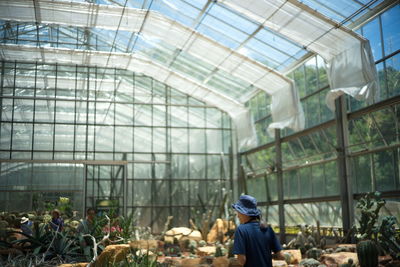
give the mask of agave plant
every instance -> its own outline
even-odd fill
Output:
[[[47,248],[51,241],[53,236],[50,230],[48,229],[46,224],[40,224],[37,222],[35,222],[32,236],[21,232],[12,231],[8,231],[9,235],[14,234],[20,234],[26,237],[27,238],[12,241],[11,243],[14,244],[18,245],[24,248],[29,250],[33,250],[33,254],[36,255],[43,251]]]
[[[56,257],[60,259],[68,262],[75,261],[80,259],[84,260],[82,253],[80,253],[80,247],[78,243],[78,239],[73,236],[69,236],[65,233],[58,232],[54,232],[54,236],[52,242],[45,253],[45,260],[51,259]]]

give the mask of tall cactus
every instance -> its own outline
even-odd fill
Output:
[[[378,259],[379,253],[378,248],[373,240],[365,240],[364,241],[360,241],[357,245],[357,254],[360,266],[361,267],[377,267],[378,265]]]

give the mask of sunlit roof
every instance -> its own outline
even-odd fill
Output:
[[[27,53],[38,53],[31,47],[44,47],[52,60],[56,61],[57,49],[69,49],[85,58],[94,58],[107,61],[101,63],[103,67],[113,67],[112,62],[123,68],[115,59],[133,55],[131,59],[139,60],[144,68],[141,73],[151,76],[157,80],[225,111],[234,116],[246,109],[243,104],[257,91],[262,90],[271,95],[282,91],[286,99],[290,99],[293,84],[284,74],[311,53],[317,53],[326,60],[330,60],[349,47],[363,40],[360,36],[342,27],[338,23],[349,23],[378,5],[381,1],[367,1],[354,0],[350,1],[284,0],[267,1],[255,0],[248,1],[236,0],[197,0],[193,1],[177,0],[154,0],[150,1],[116,0],[100,0],[89,3],[83,0],[63,1],[38,0],[33,2],[26,0],[5,0],[0,3],[0,17],[3,27],[9,36],[19,35],[17,44],[12,37],[2,43],[10,44],[5,49],[5,56],[13,54],[8,59],[23,59],[23,54],[16,57],[12,45],[32,46],[26,49]],[[286,102],[288,106],[299,105],[292,113],[298,115],[302,112],[295,94],[290,102]],[[81,63],[77,58],[68,57],[68,51],[63,50],[63,63]],[[141,69],[129,61],[125,67],[137,71]]]

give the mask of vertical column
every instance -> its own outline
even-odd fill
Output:
[[[5,63],[3,60],[1,63],[1,70],[0,87],[0,106],[3,107],[3,93],[4,83],[5,67]],[[0,109],[0,123],[2,122],[3,116],[3,109]],[[2,127],[0,127],[0,139],[2,136]],[[32,136],[33,134],[35,132],[32,132]],[[1,162],[0,165],[1,166]],[[6,200],[8,200],[7,198]],[[0,169],[1,171],[1,168]]]
[[[345,98],[346,97],[342,96],[335,100],[335,108],[336,106],[335,115],[336,124],[337,142],[337,157],[338,175],[340,187],[340,195],[342,211],[343,230],[345,235],[350,230],[353,220],[353,199],[351,187],[351,181],[349,173],[349,167],[347,147],[348,147],[348,129],[347,112]]]
[[[240,153],[237,153],[237,163],[238,161],[237,170],[238,174],[237,187],[237,194],[236,196],[234,195],[235,200],[240,194],[244,192],[246,195],[247,193],[247,191],[245,177],[244,169],[242,164],[241,155]]]
[[[123,216],[127,217],[128,216],[127,212],[128,194],[128,179],[127,181],[128,175],[128,166],[127,162],[123,165],[123,192],[124,196],[123,197]],[[123,160],[127,161],[127,157],[127,153],[123,153]]]
[[[88,179],[87,175],[88,169],[87,164],[84,164],[84,173],[83,180],[84,178],[83,184],[84,188],[83,189],[83,194],[82,217],[84,218],[86,214],[87,204],[87,179]]]
[[[284,206],[283,185],[283,180],[282,163],[281,142],[280,129],[275,129],[275,142],[276,160],[275,164],[276,164],[277,177],[278,187],[277,185],[278,191],[278,202],[279,218],[280,238],[280,242],[283,243],[281,244],[286,243],[285,222]]]

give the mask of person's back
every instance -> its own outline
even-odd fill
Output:
[[[237,255],[238,263],[246,267],[272,267],[272,257],[271,253],[272,251],[276,253],[278,258],[283,258],[282,249],[278,240],[277,239],[275,234],[271,227],[265,227],[264,225],[260,225],[260,220],[261,212],[257,207],[257,202],[254,197],[247,195],[242,195],[236,203],[232,204],[232,208],[236,209],[238,218],[241,224],[238,227],[234,236],[234,241],[233,254]]]
[[[277,252],[281,250],[280,245],[271,227],[266,228],[261,231],[259,221],[251,221],[244,224],[239,225],[235,233],[234,254],[242,254],[246,255],[246,260],[245,267],[268,267],[272,266],[272,262],[271,251]]]

